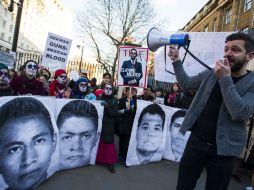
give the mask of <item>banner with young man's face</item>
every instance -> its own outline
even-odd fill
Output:
[[[15,96],[11,97],[2,97],[0,100],[0,189],[30,189],[36,187],[57,171],[84,166],[89,164],[94,165],[99,141],[99,135],[101,130],[103,113],[103,107],[100,101],[71,100],[63,99],[53,99],[49,97],[39,97],[25,96],[21,97]]]
[[[152,162],[156,162],[161,161],[162,158],[174,161],[179,162],[185,148],[187,141],[189,137],[190,133],[188,132],[183,136],[179,131],[181,125],[186,114],[186,110],[180,110],[180,109],[153,103],[147,101],[137,100],[137,109],[136,114],[133,125],[126,162],[127,166],[146,164]]]

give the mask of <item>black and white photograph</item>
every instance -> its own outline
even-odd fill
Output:
[[[182,156],[187,142],[189,138],[191,132],[189,131],[184,134],[184,135],[181,133],[179,131],[184,119],[187,112],[187,110],[183,110],[177,109],[177,111],[174,107],[175,112],[173,114],[171,118],[168,126],[167,129],[166,144],[163,157],[165,159],[177,162],[180,162],[180,160]]]
[[[31,189],[36,187],[58,170],[57,132],[56,124],[55,123],[53,109],[49,107],[54,103],[51,98],[27,97],[2,97],[0,100],[0,164],[1,171],[0,169],[0,189]]]
[[[56,113],[55,114],[57,126],[59,130],[59,170],[63,170],[68,169],[75,168],[87,165],[94,165],[97,151],[101,129],[101,124],[103,112],[103,108],[99,101],[93,101],[93,103],[83,100],[68,100],[58,99],[55,104]]]
[[[120,86],[127,86],[140,87],[144,88],[146,85],[147,76],[146,73],[147,69],[148,53],[148,49],[146,48],[134,47],[128,46],[126,47],[119,47],[119,55],[118,72],[117,85]]]
[[[166,126],[168,126],[168,118],[171,114],[166,114],[166,106],[151,103],[146,101],[138,100],[137,103],[137,110],[135,118],[133,125],[131,137],[127,157],[126,164],[127,166],[145,164],[152,162],[160,161],[162,158],[166,140]]]

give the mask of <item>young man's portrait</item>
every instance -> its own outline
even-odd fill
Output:
[[[92,151],[95,146],[98,139],[97,131],[98,127],[98,115],[96,107],[91,103],[87,101],[81,100],[75,100],[69,102],[63,106],[57,118],[57,124],[59,131],[59,153],[60,151],[59,160],[59,169],[61,170],[79,167],[90,164],[91,156]]]
[[[37,99],[30,97],[17,97],[3,104],[0,108],[0,173],[2,176],[9,189],[30,189],[37,186],[47,178],[47,173],[51,160],[52,155],[55,150],[57,139],[53,126],[50,114],[47,108]]]
[[[182,156],[187,142],[190,135],[190,132],[188,132],[184,135],[179,132],[181,126],[184,120],[187,110],[178,110],[172,115],[170,124],[167,131],[167,138],[166,145],[165,149],[170,149],[171,151],[165,151],[165,153],[167,152],[167,154],[172,154],[170,155],[166,155],[167,158],[174,161],[179,162]]]
[[[151,104],[144,108],[140,115],[139,119],[138,120],[138,126],[136,136],[137,143],[136,147],[137,155],[140,162],[141,163],[146,163],[150,162],[151,158],[152,158],[154,153],[155,153],[159,150],[162,143],[163,135],[163,131],[165,120],[165,113],[161,107],[157,104]]]

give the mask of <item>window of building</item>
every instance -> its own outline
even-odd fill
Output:
[[[4,40],[5,35],[6,34],[2,32],[1,35],[1,39]]]
[[[243,11],[245,12],[251,9],[252,4],[252,0],[244,0],[244,7]]]
[[[231,16],[232,12],[231,7],[227,9],[226,8],[225,20],[224,24],[226,24],[230,23]]]
[[[11,24],[9,28],[9,32],[12,32],[13,31],[13,27],[15,27]]]
[[[246,27],[243,27],[240,31],[240,32],[245,33],[247,34],[249,29],[247,25]]]
[[[208,32],[208,26],[207,24],[204,28],[204,32]]]
[[[3,20],[2,24],[2,28],[5,29],[6,25],[6,20]]]
[[[216,30],[216,17],[213,21],[213,26],[212,31],[215,32]]]

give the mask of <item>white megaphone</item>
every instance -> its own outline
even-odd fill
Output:
[[[190,43],[190,39],[188,34],[184,33],[178,33],[170,35],[166,35],[164,34],[156,28],[154,27],[149,30],[147,37],[147,44],[150,51],[155,52],[159,47],[172,44],[181,46],[185,46],[189,44]]]

